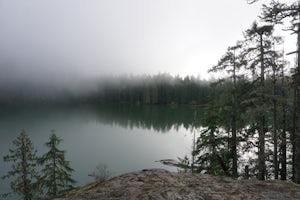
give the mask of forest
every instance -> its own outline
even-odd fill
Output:
[[[28,85],[24,84],[21,88],[15,89],[0,89],[0,104],[7,106],[19,104],[38,103],[44,104],[51,103],[116,103],[154,105],[202,105],[206,104],[208,100],[207,98],[210,88],[210,81],[202,80],[198,77],[190,76],[182,77],[178,76],[174,77],[166,73],[163,74],[135,76],[127,75],[115,77],[108,77],[97,80],[93,80],[92,83],[86,84],[85,89],[75,90],[64,88],[55,88],[55,89],[48,87],[41,88],[37,87],[33,87],[29,83]]]
[[[300,79],[300,28],[299,24],[300,4],[296,1],[291,4],[282,3],[278,1],[273,1],[268,5],[263,5],[259,23],[255,22],[244,33],[244,39],[229,47],[217,64],[210,69],[211,72],[222,72],[227,74],[224,78],[212,85],[202,124],[203,128],[200,135],[197,139],[193,153],[192,170],[217,174],[229,175],[235,177],[243,176],[247,178],[254,176],[260,180],[271,179],[291,180],[300,184],[300,137],[299,133]],[[283,27],[288,31],[297,35],[297,50],[293,52],[284,52],[283,44],[284,38],[274,34],[275,30]],[[285,55],[298,54],[295,64],[288,63]]]
[[[300,89],[300,31],[299,21],[300,11],[300,4],[296,2],[291,4],[282,3],[278,1],[271,1],[270,5],[263,5],[262,12],[258,22],[254,22],[244,33],[244,39],[237,42],[228,48],[217,64],[210,69],[210,73],[219,72],[225,75],[218,80],[209,84],[191,77],[187,77],[183,79],[177,78],[156,76],[151,78],[145,76],[142,81],[137,81],[137,84],[130,84],[126,79],[120,80],[119,84],[112,84],[107,90],[105,86],[93,99],[111,102],[142,104],[178,104],[205,105],[204,117],[201,121],[200,135],[197,139],[195,144],[191,163],[192,171],[204,172],[227,175],[235,177],[244,176],[248,178],[254,176],[260,180],[271,179],[291,180],[300,184],[300,129],[299,125]],[[282,25],[288,31],[297,35],[297,50],[293,52],[284,52],[284,38],[275,34],[275,29],[282,29]],[[287,61],[286,56],[291,54],[297,54],[297,60],[294,64]],[[245,159],[246,154],[250,155]]]
[[[244,32],[244,38],[231,45],[223,55],[210,70],[212,74],[216,72],[223,75],[217,80],[203,80],[192,76],[182,77],[165,74],[136,76],[111,77],[103,81],[96,82],[96,87],[83,92],[78,92],[63,90],[55,91],[55,98],[48,94],[42,95],[29,95],[24,92],[2,91],[1,105],[11,105],[21,103],[45,103],[62,102],[103,104],[107,103],[145,105],[184,105],[203,106],[203,118],[194,118],[193,128],[198,129],[198,136],[195,140],[191,160],[181,160],[192,172],[231,176],[235,178],[240,178],[266,180],[273,179],[290,180],[300,185],[300,46],[300,2],[296,1],[289,4],[273,0],[269,5],[263,5],[262,12],[258,20],[251,25]],[[278,29],[287,31],[297,36],[297,49],[293,52],[284,52],[284,37],[275,34]],[[289,62],[286,57],[296,55],[296,62]],[[255,0],[248,3],[255,3]]]

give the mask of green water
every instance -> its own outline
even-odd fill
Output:
[[[77,185],[82,185],[91,182],[93,179],[87,175],[92,172],[99,163],[106,164],[112,175],[117,175],[126,172],[144,169],[145,168],[164,168],[175,171],[177,169],[164,166],[155,160],[182,157],[185,155],[189,155],[192,149],[192,138],[191,127],[195,120],[198,121],[199,117],[194,115],[196,110],[198,114],[202,112],[199,107],[179,106],[175,107],[169,106],[148,106],[114,105],[87,106],[45,105],[29,105],[6,108],[1,107],[0,114],[0,155],[1,159],[0,172],[2,176],[9,168],[10,164],[3,162],[2,157],[8,153],[8,149],[13,147],[12,142],[18,135],[21,129],[25,129],[32,140],[39,156],[46,151],[44,144],[47,140],[52,129],[55,129],[58,136],[64,140],[60,148],[67,150],[66,157],[70,162],[75,171],[73,178],[77,180]],[[9,181],[0,181],[0,193],[9,190]]]

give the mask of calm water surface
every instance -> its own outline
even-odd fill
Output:
[[[190,155],[192,148],[192,134],[190,128],[194,120],[194,112],[200,108],[193,107],[145,106],[113,105],[91,106],[32,106],[20,106],[12,108],[1,108],[0,113],[0,133],[1,137],[0,144],[0,171],[1,175],[9,170],[10,164],[3,162],[3,156],[8,153],[8,149],[13,147],[11,142],[19,135],[20,130],[24,128],[32,140],[35,147],[40,155],[46,152],[44,144],[48,139],[52,129],[55,129],[57,134],[63,141],[60,148],[67,151],[66,156],[75,170],[73,177],[77,182],[77,185],[81,185],[91,182],[93,179],[87,175],[94,170],[98,164],[106,164],[112,175],[116,175],[127,172],[149,168],[165,168],[176,172],[176,168],[168,167],[154,161],[162,159],[182,157],[186,155]],[[0,194],[9,190],[9,181],[0,181]]]

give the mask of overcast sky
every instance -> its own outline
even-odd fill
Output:
[[[242,32],[249,28],[260,12],[261,3],[250,5],[244,0],[0,0],[0,79],[5,80],[65,80],[101,76],[109,74],[146,74],[169,73],[173,75],[190,75],[207,77],[207,69],[214,65],[230,45],[234,45],[237,40],[242,38]]]

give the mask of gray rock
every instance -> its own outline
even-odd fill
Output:
[[[263,200],[269,200],[300,199],[300,187],[288,183],[283,181],[269,181],[247,180],[236,180],[231,178],[214,176],[206,174],[184,173],[179,174],[160,169],[149,169],[125,174],[112,178],[98,184],[93,188],[85,192],[77,193],[64,197],[53,199],[56,200],[88,200],[92,199],[111,200],[126,200],[130,199],[135,200],[140,200],[142,199],[149,200],[153,199],[158,200],[214,200],[236,200],[240,199]]]

